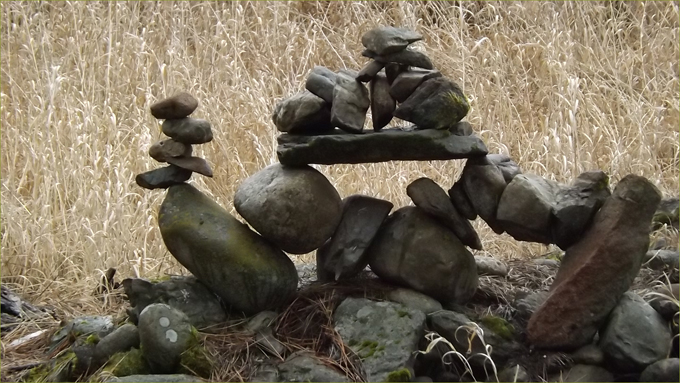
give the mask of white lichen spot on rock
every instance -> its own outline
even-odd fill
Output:
[[[166,337],[171,343],[175,343],[177,340],[178,336],[177,332],[171,329],[170,329],[166,331]]]
[[[166,317],[161,317],[159,320],[159,322],[160,326],[164,327],[168,327],[170,324],[170,320]]]

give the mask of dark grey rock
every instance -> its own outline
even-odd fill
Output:
[[[360,70],[355,79],[361,82],[369,82],[382,70],[386,63],[382,63],[372,60],[363,67],[361,71]]]
[[[640,376],[639,382],[673,382],[678,379],[680,367],[680,362],[678,358],[670,358],[658,361],[645,368]]]
[[[475,260],[478,274],[482,275],[486,275],[507,276],[508,272],[507,265],[502,261],[492,257],[484,256],[475,256]]]
[[[656,270],[665,270],[678,269],[679,267],[680,252],[677,250],[651,250],[646,253],[643,261],[645,266],[651,269]]]
[[[268,363],[266,363],[258,367],[255,373],[249,382],[280,382],[279,373],[278,369],[274,366]]]
[[[389,63],[385,65],[384,70],[389,84],[391,85],[399,74],[409,70],[409,67],[410,66],[396,63]]]
[[[57,344],[70,335],[74,335],[77,337],[86,337],[89,335],[94,334],[100,339],[111,333],[114,329],[113,319],[111,315],[101,316],[93,315],[95,316],[82,316],[74,318],[69,321],[52,336],[50,344],[53,346]]]
[[[479,283],[474,258],[451,230],[444,226],[417,207],[404,207],[394,212],[382,225],[368,251],[371,270],[382,279],[403,286],[408,287],[437,299],[444,304],[465,302],[472,297]]]
[[[675,283],[668,285],[655,286],[652,293],[646,295],[652,298],[648,300],[650,305],[651,306],[668,321],[671,322],[677,314],[680,308],[677,303],[679,298],[679,287],[678,283]]]
[[[428,79],[442,77],[442,73],[437,70],[427,70],[416,68],[400,73],[391,84],[389,92],[393,99],[401,103],[407,100],[422,83]]]
[[[496,217],[501,226],[516,240],[542,243],[547,244],[552,243],[551,223],[553,207],[555,203],[555,197],[560,188],[557,183],[532,174],[520,174],[513,178],[504,190],[499,202]]]
[[[367,111],[370,105],[368,90],[362,83],[340,71],[337,76],[333,94],[333,101],[331,109],[331,122],[332,126],[337,127],[350,133],[359,133],[363,131]]]
[[[601,365],[604,361],[604,353],[597,345],[593,344],[589,344],[582,347],[577,350],[570,355],[572,361],[576,364],[597,365]]]
[[[425,315],[422,311],[412,309],[398,303],[386,302],[376,302],[361,298],[347,298],[339,305],[334,314],[335,329],[341,337],[344,344],[348,345],[362,360],[363,366],[366,372],[367,381],[380,382],[386,381],[389,373],[405,367],[413,352],[417,350],[419,339],[424,335]]]
[[[333,92],[336,82],[337,75],[330,70],[322,66],[315,66],[310,73],[306,82],[306,89],[317,96],[321,98],[329,105],[331,105],[333,101]]]
[[[454,134],[462,136],[468,136],[473,135],[474,131],[470,123],[466,121],[459,121],[456,125],[455,127],[450,129]]]
[[[246,325],[246,329],[254,333],[271,327],[274,322],[278,316],[277,312],[269,311],[262,311],[250,319]]]
[[[423,82],[411,95],[407,100],[400,104],[394,113],[395,117],[414,123],[420,129],[447,129],[456,127],[457,123],[465,117],[469,110],[469,104],[465,96],[459,86],[454,82],[443,77],[429,79]]]
[[[504,154],[488,154],[487,159],[492,163],[499,167],[507,184],[510,183],[515,176],[522,173],[522,172],[517,163],[508,156]],[[461,121],[462,124],[465,121]]]
[[[429,314],[443,309],[442,305],[438,301],[431,297],[413,290],[404,288],[398,288],[387,293],[386,298],[391,301],[402,304],[413,309],[421,311],[425,314]]]
[[[303,351],[299,351],[290,355],[285,361],[278,366],[279,378],[281,382],[347,382],[348,380],[346,376],[338,371],[328,366],[318,359],[311,353]]]
[[[149,375],[132,375],[121,377],[110,377],[104,380],[105,383],[139,382],[158,383],[166,383],[203,382],[205,381],[195,376],[183,374],[151,374]]]
[[[612,368],[622,372],[641,372],[645,367],[666,357],[670,349],[672,335],[664,319],[639,296],[631,292],[626,292],[608,317],[608,322],[600,334],[599,345],[605,354],[605,363]]]
[[[504,232],[503,228],[497,220],[496,215],[499,203],[506,187],[506,184],[501,171],[485,157],[468,158],[459,182],[462,182],[463,188],[475,212],[492,228],[495,233],[500,234]]]
[[[378,55],[377,53],[370,50],[364,50],[362,53],[363,56],[371,58],[378,62],[386,64],[389,63],[396,63],[404,65],[426,69],[434,69],[434,66],[429,58],[423,53],[418,51],[407,49],[405,49],[398,52],[390,53],[382,55]]]
[[[272,328],[266,328],[259,331],[255,334],[255,344],[261,349],[265,352],[281,359],[286,349],[284,345],[276,338],[273,332]]]
[[[289,167],[278,164],[273,164],[244,180],[237,189],[234,198],[234,206],[238,213],[256,230],[265,238],[288,253],[301,254],[308,253],[323,245],[335,231],[341,219],[342,205],[339,194],[324,175],[310,167]]]
[[[331,239],[318,249],[316,253],[318,280],[324,282],[335,281],[341,279],[347,279],[355,276],[367,266],[368,260],[366,251],[370,245],[382,223],[389,213],[393,206],[392,202],[361,195],[353,195],[343,199],[342,217],[338,226]]]
[[[182,92],[160,101],[150,106],[150,109],[153,116],[158,119],[178,119],[186,117],[192,113],[198,107],[198,101],[192,96],[186,92]]]
[[[580,241],[567,250],[551,288],[549,296],[542,306],[534,313],[527,326],[527,339],[537,347],[557,349],[575,349],[590,343],[616,305],[623,293],[627,291],[638,272],[649,243],[649,222],[661,196],[657,188],[644,177],[628,175],[619,182],[611,197],[607,199]]]
[[[162,132],[176,141],[188,144],[202,144],[212,141],[213,135],[211,128],[211,124],[207,121],[202,119],[196,119],[188,117],[178,119],[168,119],[163,122],[162,127]]]
[[[135,348],[139,348],[140,341],[139,332],[136,326],[130,323],[126,323],[115,330],[100,340],[96,345],[94,351],[94,358],[98,361],[103,364],[112,356],[117,353],[127,351],[134,347]]]
[[[478,235],[468,220],[461,216],[456,209],[444,190],[432,180],[423,176],[407,186],[407,194],[413,201],[415,205],[434,217],[440,222],[452,230],[454,234],[458,237],[463,244],[473,249],[482,250],[482,245]]]
[[[165,280],[155,283],[143,279],[131,278],[125,279],[122,283],[131,308],[127,310],[129,317],[136,324],[141,311],[149,305],[155,303],[163,303],[181,311],[187,315],[192,325],[201,330],[223,323],[227,320],[227,315],[216,295],[193,276],[172,276]]]
[[[510,367],[505,368],[499,372],[497,376],[498,380],[486,380],[489,382],[530,382],[531,380],[525,368],[520,365],[515,365]]]
[[[409,131],[398,129],[384,129],[379,132],[373,132],[369,131],[362,134],[347,134],[336,129],[328,134],[309,136],[287,135],[279,135],[277,153],[279,161],[284,165],[297,166],[308,164],[342,164],[372,163],[398,160],[409,161],[447,160],[482,156],[487,153],[487,149],[483,142],[476,136],[457,136],[447,130],[435,130]]]
[[[378,54],[385,54],[397,52],[404,50],[408,45],[422,39],[422,35],[414,31],[404,28],[398,28],[390,26],[380,26],[382,27],[375,28],[365,33],[362,37],[361,41],[365,48],[377,53]]]
[[[561,187],[557,189],[552,210],[552,232],[553,242],[561,248],[566,249],[579,240],[597,212],[611,194],[609,187],[609,178],[603,171],[591,171],[580,174],[570,187]]]
[[[271,310],[289,302],[297,288],[297,274],[294,264],[284,253],[229,214],[226,210],[192,186],[187,184],[172,186],[160,208],[158,222],[165,245],[174,257],[212,291],[216,293],[226,305],[237,311],[252,314],[265,310]]]
[[[178,167],[210,177],[214,175],[208,163],[205,159],[198,157],[171,157],[167,158],[167,162]]]
[[[396,103],[389,93],[389,84],[386,76],[379,72],[373,79],[370,84],[371,110],[373,127],[374,131],[378,131],[388,124],[392,119],[394,110],[396,109]]]
[[[333,128],[331,124],[331,110],[328,102],[321,98],[310,92],[302,92],[283,100],[276,105],[272,118],[273,121],[279,131],[294,134],[316,133],[330,130]],[[327,77],[318,76],[324,79]]]
[[[174,165],[169,165],[169,166],[153,170],[136,175],[135,180],[137,184],[141,187],[152,190],[160,188],[168,188],[171,186],[180,184],[187,180],[191,177],[192,171],[184,169]]]
[[[154,143],[149,150],[149,155],[156,160],[160,162],[167,162],[168,158],[190,156],[192,151],[191,145],[179,142],[172,139],[167,139]]]
[[[655,231],[666,225],[671,226],[677,230],[679,228],[680,202],[679,197],[663,198],[654,215],[652,222],[652,227]]]
[[[189,319],[184,313],[164,304],[153,304],[148,306],[140,313],[138,325],[141,349],[146,360],[153,373],[168,374],[176,372],[179,367],[181,356],[189,347],[194,337]]]
[[[513,305],[517,312],[517,317],[524,320],[528,321],[531,316],[545,301],[550,293],[544,291],[534,292],[530,293],[522,292],[518,292],[515,297]]]
[[[451,200],[457,211],[464,217],[469,220],[474,220],[477,218],[477,214],[474,209],[471,202],[467,196],[465,192],[464,187],[462,181],[458,181],[449,189],[448,193]]]
[[[580,364],[576,364],[566,371],[552,377],[548,381],[567,382],[614,382],[614,376],[612,373],[601,367],[590,365]]]

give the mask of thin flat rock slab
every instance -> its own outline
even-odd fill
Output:
[[[370,87],[371,109],[373,128],[377,132],[387,125],[392,119],[394,110],[396,109],[396,103],[389,93],[390,86],[386,76],[379,72],[370,82]]]
[[[424,177],[416,180],[407,186],[407,194],[413,201],[415,205],[434,217],[440,222],[452,230],[455,235],[460,239],[463,244],[477,250],[482,250],[482,245],[478,235],[468,220],[460,215],[444,190],[431,179]]]
[[[420,130],[410,131],[399,129],[384,129],[378,132],[367,131],[362,134],[349,134],[336,129],[326,134],[308,136],[284,134],[278,136],[277,157],[282,164],[290,166],[298,166],[308,164],[349,164],[372,163],[391,161],[415,161],[446,160],[479,157],[483,157],[488,151],[483,141],[475,135],[467,136],[459,136],[447,130]]]
[[[469,104],[460,87],[454,82],[443,77],[432,78],[423,82],[413,93],[410,97],[397,108],[394,113],[395,117],[411,122],[417,125],[419,129],[449,129],[456,126],[467,114],[469,110]]]
[[[362,53],[363,56],[371,58],[378,62],[386,64],[391,63],[396,63],[404,65],[426,69],[434,69],[434,66],[429,58],[424,53],[408,49],[406,49],[401,51],[383,55],[379,55],[372,51],[368,50],[364,50]]]
[[[135,178],[136,183],[141,187],[152,190],[162,188],[167,188],[174,185],[183,183],[191,177],[192,171],[173,165],[153,170],[144,173],[138,174]]]
[[[374,60],[372,60],[367,64],[366,64],[358,74],[356,79],[361,82],[368,82],[372,80],[377,74],[385,65],[385,63],[381,63]]]
[[[199,157],[195,157],[173,157],[167,158],[167,162],[178,167],[207,176],[212,178],[213,174],[211,167],[205,159]]]
[[[365,48],[379,54],[386,54],[398,52],[403,50],[412,43],[422,39],[422,35],[406,28],[400,28],[389,26],[380,26],[382,27],[375,28],[365,33],[362,37],[361,41]]]

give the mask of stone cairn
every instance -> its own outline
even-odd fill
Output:
[[[286,348],[277,341],[271,325],[277,315],[274,311],[293,300],[298,284],[298,271],[286,253],[301,254],[316,251],[318,281],[329,282],[353,279],[368,266],[382,281],[401,287],[388,295],[389,303],[347,297],[334,311],[334,326],[344,343],[359,357],[366,381],[458,381],[462,379],[526,381],[539,378],[529,374],[517,354],[531,352],[496,320],[473,322],[458,310],[472,299],[480,284],[478,274],[495,268],[499,262],[490,257],[474,257],[468,249],[482,250],[482,244],[470,221],[480,217],[498,234],[505,232],[517,240],[556,245],[566,251],[550,291],[516,298],[517,315],[524,315],[526,342],[536,349],[569,352],[575,365],[561,364],[540,378],[590,381],[677,379],[677,343],[671,352],[672,331],[677,334],[677,304],[649,304],[628,290],[641,267],[649,245],[649,226],[661,198],[658,190],[644,177],[626,175],[611,193],[607,175],[601,171],[585,172],[567,186],[522,171],[508,155],[491,154],[466,120],[469,105],[460,87],[437,71],[428,56],[410,46],[423,36],[403,28],[379,27],[361,37],[369,63],[358,72],[315,67],[308,76],[305,91],[279,102],[272,117],[278,131],[278,161],[245,180],[235,192],[234,207],[254,230],[239,221],[198,189],[186,183],[192,172],[213,175],[206,161],[191,155],[191,145],[209,142],[213,138],[209,122],[188,117],[199,103],[185,92],[155,104],[150,109],[170,139],[154,143],[148,154],[169,166],[138,175],[136,181],[141,187],[169,189],[159,211],[159,228],[169,252],[194,275],[153,283],[138,278],[122,281],[132,307],[128,311],[132,322],[100,340],[94,351],[101,358],[143,343],[145,365],[153,373],[181,372],[182,357],[192,345],[192,326],[203,328],[225,321],[227,311],[256,315],[247,325],[267,352],[282,359]],[[329,180],[308,164],[352,164],[402,160],[426,161],[468,159],[460,178],[446,191],[429,178],[415,179],[405,190],[415,205],[394,210],[391,202],[364,195],[341,197]],[[294,353],[258,373],[260,381],[347,381],[347,377],[304,354]],[[457,373],[441,363],[447,350],[435,345],[443,338],[468,360]],[[393,117],[413,123],[408,127],[388,127]],[[369,107],[374,130],[363,131]],[[118,346],[110,337],[117,333],[128,342]]]

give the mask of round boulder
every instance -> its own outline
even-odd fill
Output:
[[[269,240],[288,253],[303,254],[315,250],[331,237],[340,221],[342,210],[341,198],[336,190],[322,174],[309,166],[299,167],[287,167],[279,164],[269,166],[245,180],[236,191],[234,198],[234,205],[238,213],[256,230],[265,238]]]

